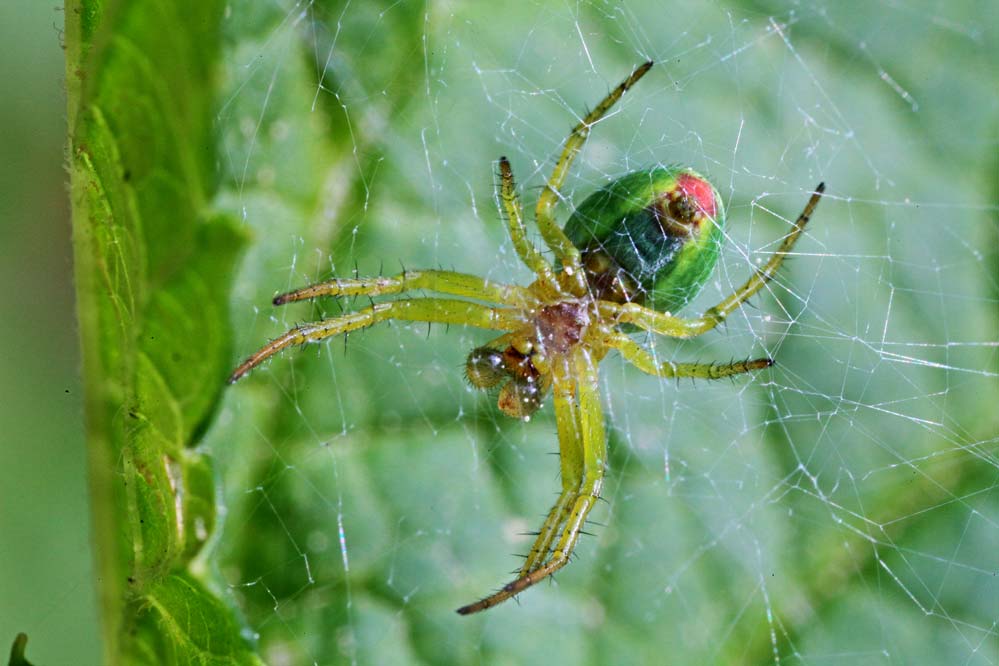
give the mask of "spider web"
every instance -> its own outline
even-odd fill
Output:
[[[518,284],[530,281],[506,237],[492,189],[497,156],[508,155],[529,211],[571,125],[640,62],[652,58],[657,66],[594,130],[570,175],[559,216],[609,179],[659,163],[685,163],[710,176],[727,202],[728,241],[715,276],[686,314],[697,314],[739,286],[773,252],[819,180],[829,187],[808,230],[774,282],[717,331],[684,343],[638,336],[664,360],[712,361],[773,356],[776,368],[732,381],[681,383],[645,376],[613,355],[600,367],[611,453],[606,491],[572,563],[554,580],[474,619],[451,612],[508,581],[558,489],[557,439],[549,406],[528,424],[501,417],[491,396],[471,391],[460,372],[467,350],[491,338],[486,331],[393,323],[280,357],[231,390],[212,442],[224,473],[225,526],[217,545],[217,567],[269,663],[664,663],[671,663],[999,664],[999,417],[999,308],[994,10],[986,3],[644,3],[602,2],[506,4],[285,2],[234,5],[229,16],[228,94],[218,119],[224,135],[226,202],[256,235],[239,280],[234,312],[240,356],[296,323],[368,304],[360,300],[271,309],[272,294],[335,274],[394,274],[404,267],[444,267]]]

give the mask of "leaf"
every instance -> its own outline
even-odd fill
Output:
[[[260,663],[241,633],[239,624],[234,617],[231,608],[221,601],[218,594],[208,589],[198,580],[189,574],[172,574],[155,581],[143,595],[139,607],[135,608],[138,629],[136,641],[130,647],[133,663],[199,665],[231,665]]]
[[[69,86],[70,150],[77,291],[84,364],[88,448],[107,663],[259,663],[241,634],[232,610],[192,572],[192,563],[214,530],[216,504],[211,460],[194,448],[217,405],[231,350],[227,293],[246,238],[230,217],[214,212],[209,205],[216,186],[215,136],[212,128],[222,2],[143,3],[86,1],[67,5],[67,68],[75,84]]]

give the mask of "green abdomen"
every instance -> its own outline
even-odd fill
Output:
[[[637,302],[660,311],[676,312],[695,297],[709,277],[717,260],[723,239],[724,213],[719,195],[707,180],[692,170],[681,167],[658,167],[626,175],[592,194],[575,211],[565,226],[566,235],[581,250],[591,288],[596,296],[605,300]]]

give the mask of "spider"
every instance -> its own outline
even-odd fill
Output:
[[[407,270],[393,277],[336,278],[274,297],[274,305],[329,296],[385,296],[426,289],[449,297],[415,297],[385,300],[340,316],[297,326],[259,349],[231,373],[230,384],[285,348],[321,340],[390,320],[467,325],[504,333],[470,353],[465,368],[468,381],[477,389],[498,389],[498,408],[511,417],[528,419],[552,391],[560,454],[561,492],[542,525],[517,577],[494,593],[456,610],[462,616],[489,609],[543,580],[567,564],[589,513],[601,494],[608,457],[597,374],[599,362],[613,349],[641,371],[660,377],[717,379],[768,368],[774,360],[763,358],[725,364],[660,362],[628,335],[637,329],[672,338],[690,338],[710,331],[767,284],[800,237],[825,188],[820,183],[776,253],[737,290],[697,318],[681,318],[674,314],[698,293],[713,271],[723,241],[724,213],[721,197],[710,182],[689,167],[661,166],[626,174],[586,198],[560,229],[554,215],[567,174],[595,124],[653,65],[648,61],[637,68],[574,127],[536,204],[536,226],[556,261],[552,263],[528,238],[509,160],[500,157],[498,194],[515,251],[537,278],[527,287],[496,283],[470,274],[437,270]]]

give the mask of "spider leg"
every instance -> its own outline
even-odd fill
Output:
[[[578,405],[578,418],[572,427],[582,444],[582,481],[557,543],[548,560],[528,573],[507,584],[499,591],[477,602],[458,609],[459,614],[465,615],[485,610],[516,595],[554,573],[568,563],[588,514],[600,496],[606,461],[606,443],[603,424],[603,417],[597,383],[596,364],[586,351],[576,350],[567,361],[572,365],[569,371],[576,376],[576,389]],[[566,380],[555,375],[555,382],[561,382]],[[559,388],[556,399],[565,395]],[[560,439],[564,433],[560,427]]]
[[[756,271],[748,281],[729,296],[697,318],[687,319],[656,311],[633,303],[619,304],[603,301],[599,303],[601,315],[615,319],[619,323],[630,323],[657,334],[679,338],[695,337],[713,329],[750,298],[761,290],[773,277],[801,235],[825,189],[824,183],[820,183],[779,248],[762,268]]]
[[[528,268],[538,276],[539,280],[549,287],[555,287],[557,284],[551,264],[544,257],[527,237],[526,227],[523,220],[523,210],[516,192],[511,166],[506,157],[501,157],[499,161],[500,175],[500,198],[507,218],[509,235],[519,257]]]
[[[273,305],[281,305],[292,302],[327,296],[353,296],[358,295],[375,296],[396,294],[407,291],[422,289],[458,296],[499,303],[514,307],[525,307],[534,303],[534,299],[527,290],[521,287],[492,282],[477,276],[450,271],[432,270],[407,271],[391,277],[349,278],[336,278],[275,296],[273,300]]]
[[[604,341],[606,345],[617,349],[623,357],[640,370],[649,374],[665,378],[678,377],[685,377],[709,379],[718,379],[762,369],[773,365],[773,360],[768,358],[742,361],[720,365],[716,364],[657,362],[650,353],[625,335],[618,333],[607,337]]]
[[[748,299],[762,289],[773,277],[799,238],[820,200],[825,188],[824,183],[819,183],[802,212],[796,220],[791,231],[784,239],[780,247],[770,258],[763,268],[757,271],[744,285],[693,322],[698,335],[715,327]]]
[[[319,341],[332,336],[368,327],[386,320],[396,320],[469,325],[486,329],[507,330],[523,326],[524,320],[519,310],[492,307],[460,300],[429,298],[414,298],[380,303],[337,317],[297,326],[267,344],[237,367],[228,378],[228,383],[234,383],[264,361],[288,347]]]
[[[553,540],[565,523],[578,496],[579,489],[578,484],[573,488],[566,487],[565,479],[563,475],[563,488],[556,502],[552,507],[535,540],[517,577],[522,578],[539,567],[548,556]]]
[[[564,147],[552,174],[538,200],[536,210],[536,218],[540,233],[548,246],[566,269],[579,296],[586,294],[586,280],[580,264],[580,250],[573,245],[555,220],[554,211],[560,197],[559,193],[572,163],[584,144],[592,126],[602,118],[609,110],[653,65],[652,61],[648,61],[633,71],[631,75],[606,96],[602,101],[575,126],[565,141]]]
[[[575,387],[569,373],[569,363],[557,363],[552,367],[555,411],[559,443],[560,471],[562,490],[543,524],[523,566],[518,577],[523,577],[538,567],[548,556],[552,542],[566,521],[578,496],[583,474],[583,449],[579,429],[579,407],[574,395]]]

